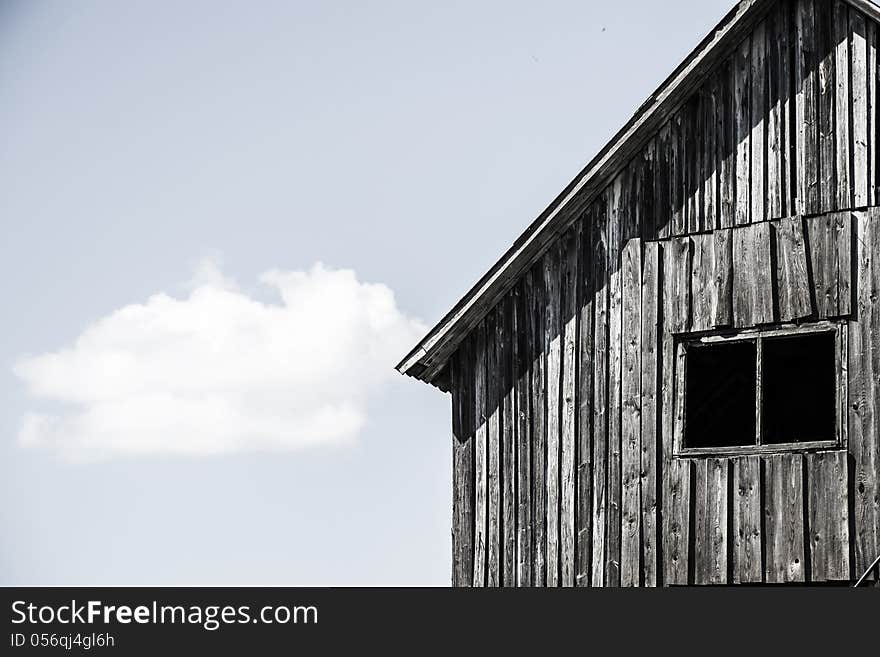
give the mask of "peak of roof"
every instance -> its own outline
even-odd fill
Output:
[[[692,92],[716,63],[728,55],[778,0],[740,0],[638,109],[630,119],[522,234],[495,264],[426,335],[396,367],[399,372],[446,389],[442,376],[446,363],[460,343],[517,280],[543,253],[548,245],[576,219],[580,212],[626,164],[630,158]],[[843,0],[879,22],[880,8],[869,0]]]

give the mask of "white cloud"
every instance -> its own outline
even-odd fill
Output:
[[[351,443],[365,423],[368,401],[394,373],[392,368],[405,349],[423,334],[425,326],[398,310],[392,291],[385,285],[359,282],[352,270],[331,270],[317,263],[310,271],[268,271],[259,280],[279,293],[279,303],[264,303],[244,294],[211,260],[199,265],[186,299],[158,293],[143,303],[122,307],[91,325],[68,348],[19,360],[14,369],[35,397],[58,404],[62,412],[26,414],[18,438],[23,446],[55,448],[72,456],[130,453],[218,453],[248,450],[276,450]]]

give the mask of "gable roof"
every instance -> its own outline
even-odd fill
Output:
[[[426,335],[396,367],[399,372],[446,389],[447,384],[442,377],[446,363],[460,343],[489,311],[544,252],[549,245],[571,225],[584,209],[699,85],[715,64],[724,59],[775,4],[778,0],[740,0],[639,108],[632,117],[521,235],[495,264]],[[880,8],[868,0],[844,0],[849,4],[880,23]]]

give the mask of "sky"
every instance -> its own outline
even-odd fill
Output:
[[[451,446],[449,395],[393,372],[394,365],[494,262],[731,7],[731,1],[533,2],[199,2],[82,0],[76,3],[0,0],[0,298],[3,303],[0,364],[0,585],[447,585],[450,580]]]

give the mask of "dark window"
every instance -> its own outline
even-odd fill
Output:
[[[711,338],[683,344],[685,358],[684,383],[684,447],[705,449],[831,441],[836,440],[836,332],[830,331],[766,332],[723,339]],[[759,427],[756,419],[759,415],[762,420]]]
[[[686,417],[687,446],[713,447],[749,444],[754,442],[756,414],[755,410],[756,390],[755,366],[756,360],[756,344],[753,340],[706,345],[692,345],[687,352]]]
[[[827,440],[835,434],[835,343],[833,334],[821,333],[802,337],[768,338],[763,341],[762,370],[762,421],[763,425],[762,438],[764,443],[786,443]]]

